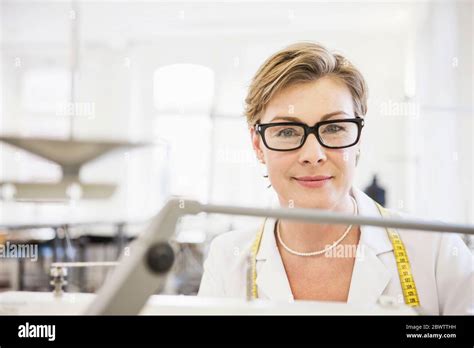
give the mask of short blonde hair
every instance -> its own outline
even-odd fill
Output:
[[[257,72],[252,81],[245,102],[245,115],[250,126],[255,125],[260,119],[272,97],[287,87],[300,83],[311,82],[328,75],[336,77],[343,81],[349,89],[352,96],[355,114],[363,117],[367,111],[367,103],[368,89],[365,81],[359,70],[340,54],[332,53],[320,44],[309,42],[300,42],[289,46],[279,51],[266,60]]]

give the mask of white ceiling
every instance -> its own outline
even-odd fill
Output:
[[[390,2],[380,1],[320,2],[276,2],[272,1],[248,2],[202,2],[114,1],[83,1],[78,3],[79,24],[81,41],[123,44],[132,41],[152,41],[163,36],[184,35],[248,35],[253,36],[286,33],[303,33],[323,31],[347,32],[393,32],[411,30],[415,24],[415,12],[424,6],[424,2],[411,3],[406,1]],[[71,23],[71,6],[69,2],[61,1],[52,2],[38,1],[1,1],[1,36],[3,44],[26,43],[65,43],[69,42]]]

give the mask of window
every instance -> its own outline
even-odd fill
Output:
[[[169,195],[181,195],[204,202],[208,200],[210,182],[212,177],[210,157],[212,142],[212,127],[210,115],[212,107],[214,92],[214,71],[204,66],[189,64],[174,64],[157,69],[154,74],[154,103],[158,113],[155,122],[154,132],[156,136],[167,143],[169,147],[168,157],[170,161],[168,165],[169,177]]]

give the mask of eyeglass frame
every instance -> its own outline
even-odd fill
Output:
[[[260,134],[265,146],[269,149],[273,151],[293,151],[299,149],[304,146],[307,139],[310,134],[314,134],[316,138],[320,145],[326,148],[333,149],[338,149],[351,147],[355,145],[359,140],[365,123],[364,119],[359,116],[354,117],[356,118],[343,119],[327,120],[318,122],[313,126],[308,126],[307,124],[300,122],[287,122],[265,123],[263,124],[257,123],[254,127],[257,133]],[[266,129],[272,126],[277,126],[279,125],[300,126],[304,128],[304,135],[303,139],[301,143],[298,147],[289,149],[276,149],[269,146],[266,141],[264,133]],[[352,144],[345,146],[341,146],[333,147],[325,145],[322,141],[319,134],[319,128],[326,124],[335,123],[337,123],[348,122],[355,123],[357,126],[358,132],[356,140]]]

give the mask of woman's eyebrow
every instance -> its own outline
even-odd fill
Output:
[[[270,122],[272,122],[276,120],[284,120],[294,122],[302,122],[303,124],[303,121],[297,117],[287,116],[277,116],[270,120]],[[338,115],[344,115],[351,116],[345,112],[341,110],[339,110],[324,115],[322,116],[320,121],[323,121],[331,117]]]

